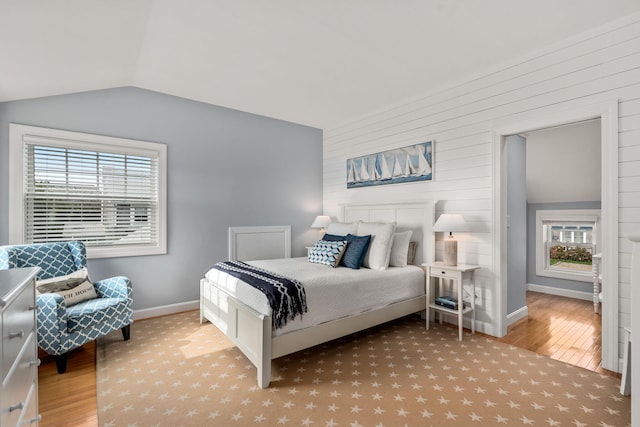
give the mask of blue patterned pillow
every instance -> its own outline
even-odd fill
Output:
[[[325,234],[322,240],[331,241],[339,241],[344,240],[348,242],[348,245],[339,265],[354,269],[358,269],[361,267],[370,243],[371,235],[361,236],[357,236],[350,234],[343,236],[338,236],[329,234]]]
[[[334,268],[337,267],[344,253],[348,243],[347,241],[327,241],[321,240],[316,242],[309,254],[308,258],[309,262],[329,265]]]

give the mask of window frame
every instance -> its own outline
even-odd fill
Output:
[[[593,282],[593,275],[592,271],[571,271],[567,269],[552,268],[549,264],[547,246],[547,242],[543,237],[543,226],[545,222],[588,223],[593,224],[592,239],[593,255],[599,252],[600,230],[601,213],[600,209],[567,209],[563,210],[536,210],[536,275],[553,278],[586,282]]]
[[[157,158],[158,167],[157,200],[157,223],[156,227],[157,243],[153,245],[101,246],[97,247],[87,246],[87,257],[93,259],[102,258],[166,254],[167,250],[166,238],[167,186],[167,144],[76,132],[11,123],[10,127],[9,180],[9,244],[25,244],[25,211],[24,207],[25,193],[24,177],[25,171],[25,136],[45,138],[50,141],[44,144],[69,149],[80,149],[97,152],[102,150],[129,155],[138,155]]]

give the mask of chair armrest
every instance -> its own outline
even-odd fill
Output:
[[[46,312],[49,313],[53,313],[57,318],[66,323],[67,319],[67,311],[66,304],[64,298],[60,295],[56,293],[45,293],[36,295],[36,302],[38,306],[38,314]]]
[[[121,276],[115,276],[117,277],[108,278],[95,282],[94,285],[99,297],[132,299],[132,287],[131,282],[127,277]]]
[[[67,314],[66,305],[63,297],[58,294],[51,293],[41,294],[36,296],[36,301],[38,308],[37,314],[38,336],[38,345],[44,349],[48,354],[57,354],[61,346],[62,336],[67,333]]]

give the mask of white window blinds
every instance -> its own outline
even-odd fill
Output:
[[[25,243],[39,243],[55,241],[83,240],[88,248],[159,247],[164,234],[160,226],[161,210],[160,173],[161,159],[160,152],[134,146],[141,141],[131,141],[130,146],[105,142],[86,141],[81,138],[62,138],[26,132],[22,134],[23,239]]]

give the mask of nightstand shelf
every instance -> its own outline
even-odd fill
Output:
[[[426,269],[426,296],[427,300],[426,309],[426,329],[429,330],[429,324],[431,311],[438,315],[440,323],[442,323],[444,314],[454,315],[458,317],[459,340],[462,340],[463,332],[463,321],[466,314],[471,314],[471,325],[472,333],[475,333],[475,283],[474,272],[481,267],[473,265],[462,265],[450,266],[446,265],[442,262],[435,262],[423,265]],[[441,296],[444,288],[444,280],[450,280],[454,282],[449,286],[451,292],[455,291],[455,296],[458,302],[458,309],[452,309],[436,304],[435,301],[436,297]],[[470,301],[464,301],[464,292],[465,286],[469,289]]]
[[[431,303],[430,302],[429,307],[432,309],[438,310],[438,311],[451,314],[454,315],[458,315],[459,311],[459,310],[450,309],[446,307],[437,304]],[[473,311],[474,309],[468,306],[463,308],[462,313],[463,315]]]

